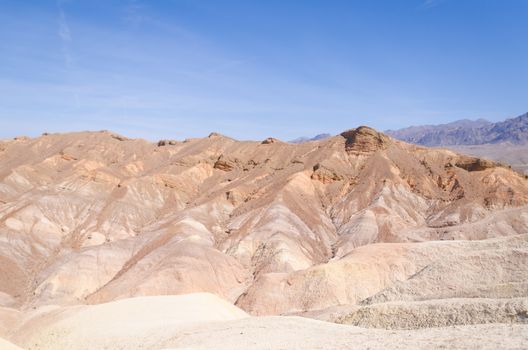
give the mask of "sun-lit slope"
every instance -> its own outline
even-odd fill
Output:
[[[142,297],[127,299],[96,305],[49,308],[45,307],[41,310],[36,310],[19,323],[11,337],[15,342],[23,346],[39,349],[107,349],[156,348],[161,340],[177,336],[179,330],[190,325],[215,321],[235,320],[248,317],[244,311],[212,294],[204,293],[197,293],[175,296],[164,296]]]
[[[1,338],[0,339],[0,349],[5,350],[24,350],[8,341]]]
[[[268,274],[261,277],[239,298],[237,305],[254,314],[278,314],[322,309],[335,305],[392,301],[407,301],[458,298],[499,298],[528,297],[528,234],[510,237],[478,241],[456,241],[388,244],[384,243],[365,246],[356,249],[344,257],[300,271],[285,273]]]
[[[105,304],[67,307],[45,307],[33,311],[20,323],[12,336],[12,340],[28,349],[54,350],[69,349],[195,349],[289,349],[293,348],[342,349],[382,349],[391,348],[412,349],[425,348],[490,349],[520,349],[527,340],[528,325],[516,324],[481,324],[441,328],[398,330],[388,330],[367,328],[324,322],[298,317],[250,317],[238,308],[212,295],[201,293],[187,295],[125,299]],[[389,322],[392,316],[390,312],[380,314],[378,322]],[[480,313],[483,318],[496,317],[491,313]],[[404,321],[413,321],[421,318],[403,317]],[[467,300],[464,305],[476,305],[479,303]],[[411,312],[417,310],[401,305]],[[349,315],[343,322],[351,320]]]
[[[362,306],[335,319],[337,323],[351,324],[356,326],[389,329],[415,329],[461,325],[500,323],[511,323],[528,324],[528,298],[499,299],[481,298],[454,298],[450,299],[440,299],[415,302],[391,302]]]
[[[264,317],[217,323],[213,323],[190,328],[187,332],[164,343],[163,349],[305,349],[451,349],[522,349],[528,340],[528,325],[507,325],[499,324],[464,326],[403,331],[368,329],[345,325],[340,325],[297,317]]]
[[[97,303],[135,296],[211,292],[255,312],[269,313],[321,307],[334,303],[368,297],[420,268],[419,257],[407,265],[405,256],[411,249],[390,246],[390,255],[403,266],[396,271],[381,267],[375,273],[383,276],[374,285],[351,287],[344,298],[341,291],[322,306],[316,290],[299,299],[287,291],[283,296],[274,288],[264,287],[265,293],[257,293],[257,286],[294,283],[287,290],[313,284],[312,274],[320,273],[332,280],[341,281],[359,247],[381,242],[410,242],[459,239],[482,239],[528,232],[528,217],[524,206],[528,201],[528,182],[522,176],[493,162],[459,155],[450,151],[423,148],[396,141],[367,127],[360,127],[328,139],[296,145],[269,138],[261,142],[238,141],[213,133],[208,138],[153,143],[123,137],[106,131],[45,135],[34,139],[22,138],[0,142],[0,273],[5,281],[0,287],[2,305],[22,308],[47,304]],[[283,299],[294,298],[293,305],[283,305]]]

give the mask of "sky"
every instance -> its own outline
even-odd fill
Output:
[[[129,136],[152,140],[203,137],[214,131],[239,139],[259,140],[271,136],[285,140],[322,133],[334,134],[361,125],[368,125],[380,130],[393,129],[413,125],[442,123],[466,118],[498,121],[528,113],[528,0],[156,0],[86,0],[38,1],[0,0],[0,139],[21,135],[36,136],[42,133],[108,129]]]

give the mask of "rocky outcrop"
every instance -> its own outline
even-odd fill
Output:
[[[158,147],[160,147],[170,145],[175,145],[179,142],[175,140],[161,140],[157,142]]]
[[[481,171],[492,168],[500,166],[500,164],[486,159],[473,157],[463,156],[459,156],[455,162],[455,165],[458,167],[468,171]]]
[[[315,165],[314,164],[313,171],[311,178],[313,179],[323,183],[323,184],[327,184],[332,183],[336,181],[341,181],[345,179],[346,178],[342,175],[338,174],[330,169],[327,168],[323,165],[319,163]]]
[[[374,152],[385,149],[390,145],[390,138],[383,134],[378,132],[372,128],[364,126],[360,126],[360,127],[346,131],[340,134],[346,140],[345,145],[347,151],[352,152],[369,153]]]
[[[111,134],[111,137],[119,141],[126,141],[130,140],[130,139],[121,135],[117,134]]]
[[[213,166],[216,169],[224,171],[230,171],[234,169],[236,165],[237,161],[236,160],[232,160],[228,158],[223,155],[221,155],[216,161]]]
[[[268,138],[267,138],[260,143],[263,144],[271,144],[275,143],[280,142],[279,140],[275,138],[270,137]]]

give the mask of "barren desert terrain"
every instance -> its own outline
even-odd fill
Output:
[[[268,349],[503,348],[520,349],[528,345],[528,180],[521,174],[499,163],[446,150],[406,144],[368,127],[358,127],[329,138],[296,144],[269,138],[262,141],[238,141],[216,133],[200,139],[148,141],[128,138],[108,131],[53,134],[0,141],[0,336],[1,349]]]

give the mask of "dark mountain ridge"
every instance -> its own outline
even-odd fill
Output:
[[[479,119],[474,121],[468,120],[461,120],[446,124],[435,125],[415,126],[397,130],[389,130],[385,132],[392,137],[411,143],[427,146],[479,145],[486,144],[509,143],[517,145],[528,143],[528,112],[518,117],[509,119],[501,122],[492,123],[483,119]]]

